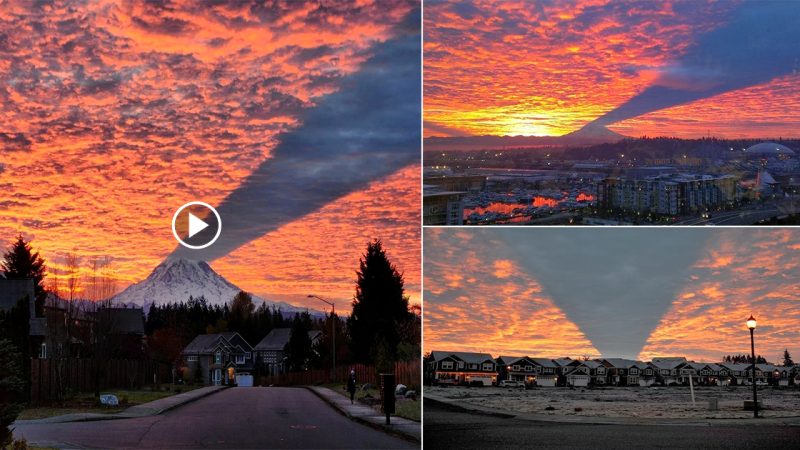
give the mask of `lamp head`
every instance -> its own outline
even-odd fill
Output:
[[[747,326],[750,330],[754,330],[756,327],[757,323],[755,318],[751,315],[747,320]]]

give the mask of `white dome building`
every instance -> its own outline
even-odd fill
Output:
[[[753,145],[744,150],[746,154],[754,156],[771,156],[775,157],[780,156],[794,156],[795,152],[784,145],[770,142],[765,142]]]

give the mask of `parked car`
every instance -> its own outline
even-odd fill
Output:
[[[524,384],[521,382],[513,380],[503,380],[499,382],[499,387],[524,387]]]

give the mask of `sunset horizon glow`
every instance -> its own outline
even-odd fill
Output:
[[[424,136],[563,136],[576,131],[644,96],[630,117],[603,123],[609,130],[629,137],[654,136],[685,138],[757,138],[800,137],[800,78],[796,64],[799,50],[790,48],[797,39],[797,4],[782,2],[650,2],[597,0],[540,2],[473,0],[465,2],[439,1],[426,5],[424,21]],[[727,38],[744,34],[740,43]]]

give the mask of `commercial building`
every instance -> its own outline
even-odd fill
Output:
[[[619,209],[644,213],[652,213],[670,215],[689,214],[729,205],[738,200],[736,177],[729,175],[720,176],[685,174],[666,174],[642,179],[612,177],[601,180],[597,187],[598,206],[605,210]]]

